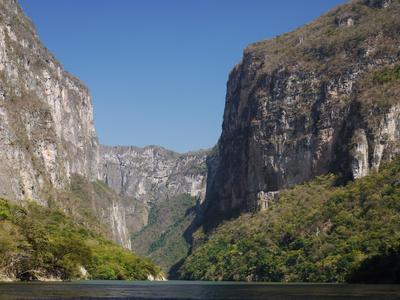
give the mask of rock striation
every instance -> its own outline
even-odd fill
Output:
[[[383,161],[391,159],[400,153],[400,64],[400,1],[374,1],[353,1],[334,9],[311,23],[293,32],[253,44],[245,49],[242,61],[236,65],[229,76],[221,137],[219,141],[213,180],[207,187],[205,221],[229,217],[241,212],[254,210],[263,205],[258,201],[269,193],[306,181],[318,175],[333,172],[343,181],[364,176],[381,165]]]
[[[205,164],[207,151],[192,152],[181,154],[168,150],[158,146],[148,146],[144,148],[140,148],[132,146],[125,147],[121,146],[100,146],[101,158],[100,177],[103,181],[123,196],[130,196],[148,203],[155,201],[160,201],[179,194],[187,193],[195,197],[204,198],[205,192],[205,183],[207,170]]]
[[[63,209],[78,214],[89,211],[106,224],[114,239],[126,248],[131,248],[130,235],[147,224],[150,206],[181,194],[188,194],[204,199],[206,182],[205,151],[182,154],[175,153],[159,147],[147,147],[143,149],[132,147],[113,147],[99,146],[93,121],[93,108],[89,91],[78,79],[69,74],[45,47],[41,42],[32,23],[24,14],[16,0],[0,0],[0,196],[15,201],[35,200],[43,205],[56,202]],[[104,180],[114,193],[101,183],[100,179]]]
[[[131,146],[124,147],[120,146],[100,146],[100,164],[99,173],[102,180],[119,194],[123,197],[130,200],[125,201],[125,208],[128,231],[132,233],[139,230],[148,223],[148,216],[150,208],[164,201],[182,194],[188,194],[194,197],[198,197],[202,201],[205,195],[207,176],[206,158],[208,151],[200,151],[181,154],[168,150],[158,146],[150,146],[143,148]]]
[[[79,174],[91,180],[98,178],[98,141],[93,123],[92,104],[89,91],[79,80],[67,73],[40,41],[33,25],[24,14],[15,0],[0,0],[0,167],[0,196],[10,199],[33,199],[45,204],[50,197],[52,189],[62,189],[69,185],[71,174]]]

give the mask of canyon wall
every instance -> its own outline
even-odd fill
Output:
[[[45,204],[50,197],[53,189],[62,189],[69,185],[71,174],[79,174],[91,180],[98,178],[98,143],[93,123],[92,104],[89,91],[79,80],[67,73],[40,41],[33,25],[23,13],[17,2],[13,0],[0,0],[0,167],[0,196],[14,200],[33,199]]]
[[[78,215],[88,210],[107,226],[116,241],[127,248],[131,248],[130,235],[146,225],[150,208],[159,202],[186,193],[204,200],[206,176],[205,160],[206,152],[196,152],[185,154],[180,154],[157,147],[147,147],[143,149],[132,147],[111,147],[99,146],[93,121],[93,107],[89,91],[79,80],[68,73],[41,42],[31,21],[25,16],[16,0],[0,0],[0,196],[15,201],[35,200],[43,205],[54,203],[63,209]],[[97,181],[104,180],[115,193]]]
[[[188,193],[192,196],[204,198],[205,190],[206,171],[205,162],[207,151],[192,152],[181,154],[168,150],[158,146],[148,146],[144,148],[140,148],[132,146],[125,147],[117,146],[112,147],[108,146],[101,146],[100,150],[101,156],[100,178],[121,195],[133,197],[147,203],[160,200],[183,193]]]
[[[264,194],[303,182],[321,174],[332,172],[338,175],[338,183],[363,176],[379,168],[383,161],[389,160],[400,153],[400,92],[399,88],[400,68],[400,1],[377,1],[352,1],[331,11],[307,25],[293,32],[253,44],[245,49],[242,61],[234,67],[229,77],[221,137],[218,144],[218,156],[214,159],[216,165],[212,183],[208,184],[206,204],[205,222],[233,216],[245,211],[258,210]]]
[[[126,199],[125,204],[125,210],[127,214],[127,225],[130,232],[135,232],[139,230],[147,224],[149,211],[155,205],[182,194],[188,194],[194,197],[198,197],[202,201],[205,196],[207,173],[206,162],[207,151],[200,151],[181,154],[168,150],[158,146],[149,146],[144,148],[140,148],[132,146],[125,147],[117,146],[113,147],[107,146],[100,146],[100,152],[101,162],[99,170],[100,178],[120,195]]]

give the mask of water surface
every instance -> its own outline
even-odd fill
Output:
[[[275,284],[253,283],[240,283],[226,282],[222,283],[186,281],[153,282],[129,281],[81,281],[79,282],[35,283],[0,283],[0,299],[75,299],[135,299],[139,300],[152,299],[209,299],[278,300],[320,300],[333,299],[337,300],[374,299],[384,300],[400,299],[400,285],[352,285],[330,284]]]

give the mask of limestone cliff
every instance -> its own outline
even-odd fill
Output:
[[[212,183],[208,185],[206,201],[206,222],[217,216],[228,217],[243,211],[253,210],[259,206],[258,199],[260,195],[302,182],[320,174],[331,172],[338,173],[343,181],[360,177],[378,168],[384,160],[389,160],[400,152],[399,142],[400,136],[400,1],[379,0],[373,1],[361,0],[351,2],[332,10],[315,21],[293,32],[251,45],[245,49],[242,61],[232,70],[228,82],[222,132],[218,146],[219,154],[214,160],[217,164]]]
[[[0,196],[15,201],[34,200],[44,205],[53,203],[77,217],[94,216],[109,228],[109,236],[125,247],[130,248],[130,240],[125,225],[123,199],[96,181],[99,176],[99,146],[93,122],[92,103],[88,89],[76,78],[67,73],[48,50],[41,43],[33,25],[25,15],[15,0],[0,0],[0,183]]]
[[[98,154],[98,143],[93,122],[91,97],[87,89],[79,80],[67,73],[40,41],[33,25],[24,14],[15,0],[0,0],[0,166],[0,196],[15,200],[20,199],[34,199],[45,204],[50,197],[52,189],[63,189],[69,185],[71,174],[79,174],[91,180],[97,178]]]
[[[206,161],[207,151],[200,151],[181,154],[156,146],[150,146],[143,148],[131,147],[120,147],[100,146],[100,177],[105,183],[116,191],[123,197],[128,200],[125,203],[126,221],[129,232],[135,232],[139,230],[148,223],[148,214],[151,207],[172,198],[182,194],[186,194],[203,199],[205,195],[207,170],[205,162]]]
[[[78,79],[70,75],[44,46],[41,42],[32,23],[24,14],[16,0],[0,0],[0,196],[15,201],[22,201],[32,199],[44,205],[52,203],[76,215],[93,215],[107,226],[113,238],[127,249],[131,247],[130,234],[140,229],[147,224],[150,206],[180,194],[189,194],[203,199],[205,193],[206,169],[204,165],[206,152],[191,153],[182,155],[157,147],[149,147],[142,149],[131,147],[102,147],[101,156],[93,121],[92,103],[89,91]],[[101,183],[97,179],[103,179],[115,192]]]

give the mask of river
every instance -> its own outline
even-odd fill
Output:
[[[20,282],[8,283],[0,283],[0,299],[76,299],[136,299],[140,300],[151,299],[208,299],[277,300],[326,300],[330,299],[341,300],[366,299],[371,300],[377,299],[382,300],[400,299],[400,285],[353,285],[331,284],[278,284],[219,282],[178,281],[156,282],[128,281],[79,281],[77,282],[68,282],[24,283]]]

